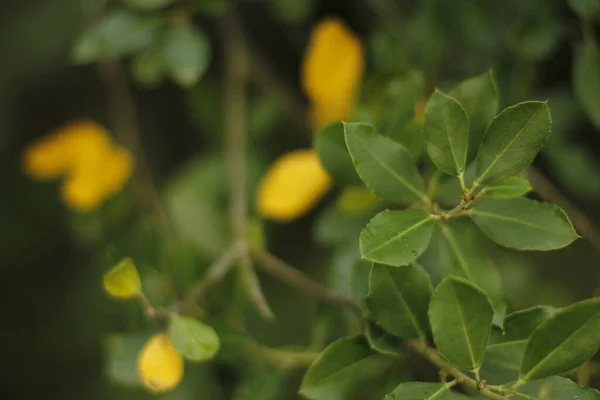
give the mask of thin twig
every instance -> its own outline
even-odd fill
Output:
[[[311,279],[292,266],[268,252],[253,248],[251,251],[252,256],[258,261],[265,271],[294,287],[312,296],[330,303],[345,307],[350,309],[358,314],[362,313],[360,306],[355,300],[348,296],[343,295]]]
[[[246,90],[248,78],[248,52],[244,45],[243,34],[236,20],[235,14],[231,13],[224,17],[221,28],[223,39],[226,69],[225,74],[225,153],[228,167],[229,195],[231,203],[230,213],[235,246],[238,251],[240,273],[246,290],[257,308],[265,318],[273,318],[273,314],[264,296],[250,258],[248,250],[247,225],[247,194],[246,185],[247,181],[246,160]]]
[[[544,199],[556,204],[564,210],[571,220],[573,224],[581,234],[585,238],[600,252],[600,230],[594,225],[589,217],[562,194],[558,188],[541,172],[537,168],[530,166],[525,173],[526,178],[529,180],[535,192],[539,194]]]
[[[137,189],[137,194],[140,201],[148,201],[157,222],[162,229],[169,230],[168,220],[163,209],[159,193],[153,181],[144,153],[141,141],[141,135],[136,115],[136,110],[126,74],[118,60],[100,62],[97,67],[98,73],[108,93],[110,105],[116,125],[116,132],[122,141],[131,151],[137,164],[134,174],[134,178]]]
[[[201,300],[208,288],[221,280],[233,266],[237,256],[237,248],[233,247],[225,252],[207,269],[202,278],[198,281],[178,307],[179,310],[190,310]]]
[[[498,400],[506,400],[508,397],[493,392],[479,382],[469,377],[452,364],[445,360],[436,349],[429,347],[424,341],[416,340],[407,342],[409,347],[429,360],[433,364],[450,375],[458,379],[459,382],[468,386],[478,391],[489,399]]]

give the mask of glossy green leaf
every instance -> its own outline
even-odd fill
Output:
[[[541,400],[600,400],[600,392],[592,388],[582,387],[568,378],[557,376],[553,376],[543,380],[527,384],[519,388],[516,398],[521,398]],[[518,396],[519,393],[533,397]]]
[[[508,382],[517,380],[519,373],[528,338],[538,325],[550,317],[556,311],[551,307],[536,306],[531,308],[514,312],[510,314],[505,318],[503,330],[497,329],[492,330],[492,334],[490,339],[490,343],[487,347],[481,373],[490,384],[502,384]]]
[[[420,265],[414,264],[402,268],[398,268],[377,264],[373,264],[369,279],[369,294],[366,300],[368,307],[377,323],[387,331],[406,340],[424,337],[429,328],[427,312],[432,290],[431,283],[428,275]]]
[[[496,313],[501,319],[504,315],[505,303],[503,297],[501,278],[495,263],[487,252],[479,237],[480,233],[472,224],[467,221],[455,220],[440,226],[441,240],[439,250],[443,276],[456,276],[468,280],[486,293]]]
[[[577,367],[590,358],[599,350],[600,342],[600,297],[579,302],[559,310],[553,316],[542,323],[534,330],[528,341],[520,370],[521,374],[520,379],[526,381],[537,380],[548,376],[560,374]]]
[[[451,391],[450,387],[442,383],[420,382],[408,382],[406,383],[402,383],[386,396],[384,400],[452,400],[469,399],[470,397]]]
[[[216,332],[212,327],[192,318],[176,314],[170,317],[168,331],[169,337],[173,345],[182,355],[185,358],[192,361],[200,362],[209,360],[215,357],[220,348],[220,341]]]
[[[335,182],[341,185],[363,185],[362,181],[358,175],[355,169],[347,147],[344,135],[344,122],[334,122],[324,126],[315,134],[314,147],[317,154],[323,166],[331,176]]]
[[[380,379],[385,378],[385,371],[392,367],[398,361],[396,357],[391,357],[376,353],[370,349],[368,342],[361,336],[347,338],[343,338],[334,342],[325,349],[318,358],[309,368],[303,378],[299,393],[306,398],[312,400],[345,400],[363,393],[370,393],[381,383]]]
[[[114,58],[137,52],[149,47],[155,41],[158,25],[155,19],[143,17],[123,10],[119,10],[108,14],[84,31],[77,40],[73,49],[73,59],[79,63],[86,63]]]
[[[376,133],[373,127],[365,124],[349,123],[344,125],[346,143],[356,170],[364,183],[375,193],[385,200],[409,203],[427,199],[424,190],[424,184],[411,155],[403,146],[391,139]]]
[[[485,73],[465,80],[461,82],[450,92],[450,96],[456,99],[462,106],[466,112],[469,120],[470,129],[469,142],[469,160],[474,156],[481,142],[482,137],[487,127],[498,111],[499,103],[498,94],[496,85],[492,70],[490,70]]]
[[[520,250],[550,250],[562,248],[574,241],[578,236],[567,216],[561,209],[554,205],[524,198],[498,200],[492,199],[482,200],[474,205],[469,214],[471,218],[480,229],[493,241],[503,246]]]
[[[425,107],[423,127],[423,134],[427,151],[432,161],[441,171],[451,175],[460,175],[464,173],[467,157],[469,133],[469,120],[463,107],[453,98],[436,89],[429,99]]]
[[[591,19],[600,15],[600,0],[567,0],[567,2],[572,9],[583,19]]]
[[[438,286],[433,293],[429,307],[429,317],[435,344],[442,355],[449,361],[466,370],[473,371],[478,370],[482,362],[491,329],[493,314],[492,306],[484,293],[472,284],[463,279],[455,277],[446,277]]]
[[[397,357],[403,357],[402,349],[405,347],[401,339],[388,333],[376,323],[372,321],[368,321],[365,330],[365,337],[373,351],[384,354]]]
[[[595,40],[589,37],[585,37],[583,43],[577,45],[574,58],[573,79],[573,85],[575,94],[587,116],[596,127],[600,129],[600,89],[600,50]]]
[[[155,10],[166,7],[174,2],[176,0],[122,0],[123,3],[128,6],[139,10],[146,11]]]
[[[171,26],[167,31],[163,39],[163,44],[166,70],[173,80],[182,87],[189,88],[197,84],[207,69],[212,55],[210,44],[204,33],[197,27],[189,23],[182,23]]]
[[[512,176],[485,187],[483,195],[488,198],[501,199],[518,198],[530,192],[532,188],[528,180],[519,176]]]
[[[372,261],[393,266],[403,266],[412,263],[425,251],[431,238],[435,216],[425,212],[408,210],[398,211],[385,210],[376,215],[361,232],[359,243],[362,257]]]
[[[520,173],[531,163],[550,133],[551,123],[549,110],[546,102],[537,102],[532,101],[520,103],[507,108],[494,118],[484,133],[481,145],[475,160],[476,170],[476,183],[491,183]]]

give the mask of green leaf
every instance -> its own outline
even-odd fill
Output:
[[[209,360],[215,357],[220,348],[220,341],[215,330],[212,327],[192,318],[176,314],[170,317],[168,332],[171,341],[176,350],[180,352],[184,358],[193,361],[200,362]]]
[[[532,188],[528,180],[519,176],[512,176],[489,186],[485,186],[484,192],[483,196],[498,199],[506,199],[520,197],[526,194],[532,190]]]
[[[433,162],[442,172],[452,175],[463,175],[466,165],[469,134],[469,120],[463,107],[453,98],[436,89],[426,104],[424,115],[423,134],[427,151]]]
[[[365,330],[365,336],[372,350],[387,355],[398,357],[403,357],[401,350],[404,347],[401,339],[388,333],[376,323],[372,321],[368,321]]]
[[[528,340],[520,371],[520,380],[529,381],[563,373],[577,367],[590,358],[597,352],[600,345],[600,298],[585,300],[559,310],[551,317],[536,328]]]
[[[173,3],[176,0],[122,0],[123,3],[128,6],[139,10],[146,11],[156,10],[167,6]]]
[[[567,0],[570,7],[583,19],[592,19],[600,14],[600,0]]]
[[[117,298],[126,299],[134,297],[141,293],[141,283],[139,274],[136,268],[135,264],[131,258],[127,257],[121,261],[115,266],[106,272],[103,277],[103,286],[106,292],[111,296]]]
[[[443,276],[456,276],[468,280],[486,293],[497,315],[503,318],[506,305],[504,301],[500,274],[495,264],[478,237],[479,231],[470,223],[466,224],[467,221],[456,220],[440,225],[442,239],[439,250]]]
[[[387,395],[384,400],[452,400],[469,399],[470,397],[457,393],[451,391],[450,387],[441,383],[419,382],[408,382],[406,383],[402,383],[392,392]]]
[[[190,23],[181,23],[172,26],[168,29],[163,40],[163,44],[166,70],[175,82],[181,86],[186,88],[190,88],[197,84],[205,72],[208,66],[212,55],[209,41],[201,30]]]
[[[583,400],[600,400],[600,392],[592,388],[582,387],[568,378],[557,376],[552,376],[541,381],[533,382],[523,386],[518,389],[517,398],[524,398],[524,396],[519,396],[518,394],[522,393],[529,396],[533,396],[534,399],[545,400],[560,400],[564,399]]]
[[[491,240],[505,247],[521,250],[550,250],[562,248],[574,241],[578,236],[565,213],[555,205],[524,198],[497,200],[493,199],[478,201],[469,212],[470,217],[475,223]]]
[[[583,43],[577,45],[574,56],[573,79],[573,85],[575,94],[587,116],[596,127],[600,129],[600,113],[597,111],[600,110],[600,51],[596,42],[593,38],[585,37]]]
[[[487,127],[498,111],[499,106],[499,102],[496,83],[491,69],[485,73],[465,80],[460,83],[450,92],[450,96],[456,99],[463,107],[468,117],[470,127],[468,159],[471,159],[475,154],[481,142],[482,137]]]
[[[432,290],[431,283],[428,275],[420,265],[414,264],[402,268],[398,268],[375,264],[371,268],[369,280],[369,294],[366,300],[368,307],[377,323],[387,331],[406,340],[417,339],[424,336],[429,329],[427,312]]]
[[[105,362],[104,366],[107,377],[112,381],[119,384],[132,387],[140,387],[137,365],[138,354],[148,339],[150,335],[138,334],[135,335],[112,335],[107,338],[105,342]]]
[[[114,58],[140,51],[150,46],[154,42],[159,24],[155,19],[142,17],[126,11],[120,10],[110,13],[84,31],[75,43],[73,50],[73,59],[78,63],[87,63]]]
[[[396,211],[385,210],[376,215],[361,232],[359,243],[362,257],[372,261],[393,266],[401,266],[410,264],[418,258],[426,249],[431,238],[435,216],[425,212],[408,210]]]
[[[490,384],[501,384],[512,381],[517,379],[528,339],[531,334],[539,324],[548,319],[556,311],[551,307],[536,306],[531,308],[514,312],[508,315],[504,321],[504,330],[496,329],[492,330],[492,334],[490,339],[490,343],[487,347],[481,373]]]
[[[531,163],[550,133],[551,122],[549,109],[546,102],[531,102],[520,103],[507,108],[495,117],[485,131],[475,162],[476,168],[476,184],[494,182],[517,174],[522,171]]]
[[[403,146],[393,140],[376,133],[373,127],[365,124],[349,123],[344,124],[346,143],[356,170],[364,183],[375,193],[385,200],[403,203],[410,203],[421,200],[428,201],[424,192],[424,184],[411,155]]]
[[[493,313],[492,306],[484,293],[466,280],[455,277],[446,277],[438,286],[433,293],[429,307],[429,316],[435,344],[442,355],[449,361],[466,370],[473,371],[478,370],[482,362],[491,328]]]
[[[326,125],[317,132],[315,136],[314,145],[315,150],[323,166],[331,176],[335,182],[341,185],[349,185],[362,186],[363,184],[355,169],[346,144],[344,133],[344,122],[334,122]]]
[[[344,400],[358,396],[363,393],[370,393],[381,384],[380,379],[385,378],[385,371],[390,369],[398,361],[396,357],[390,357],[373,352],[364,337],[358,336],[349,338],[343,338],[334,342],[325,349],[318,358],[309,368],[303,378],[299,393],[306,398],[312,400]]]

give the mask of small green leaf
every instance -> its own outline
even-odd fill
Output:
[[[176,0],[122,0],[123,3],[128,6],[139,10],[146,11],[156,10],[167,6],[173,3]]]
[[[600,344],[600,297],[582,301],[561,309],[535,329],[528,340],[520,371],[520,380],[529,381],[540,379],[549,376],[563,373],[577,367],[593,356],[597,352]]]
[[[382,385],[381,379],[390,379],[384,375],[398,361],[396,357],[391,357],[373,352],[364,337],[358,336],[349,338],[342,338],[329,345],[309,368],[303,378],[299,393],[306,398],[312,400],[344,400],[365,393],[371,394],[374,389]]]
[[[466,280],[455,277],[446,277],[438,286],[433,293],[429,307],[429,316],[435,345],[444,357],[461,368],[470,371],[478,370],[482,362],[491,328],[493,313],[492,306],[484,293]]]
[[[600,0],[567,0],[569,5],[582,19],[587,20],[592,19],[600,14]]]
[[[549,109],[546,102],[531,102],[520,103],[507,108],[494,118],[484,133],[481,145],[475,160],[476,170],[476,184],[494,182],[517,174],[522,171],[531,163],[550,133],[551,122]]]
[[[415,339],[423,337],[429,329],[427,312],[432,290],[431,283],[428,275],[420,265],[414,264],[401,268],[396,268],[382,265],[374,264],[371,269],[369,280],[369,294],[366,300],[368,307],[377,323],[387,331],[406,340]]]
[[[499,199],[505,199],[521,197],[531,191],[532,188],[528,180],[519,176],[513,176],[508,178],[507,178],[493,184],[485,187],[484,197]]]
[[[453,98],[436,89],[429,99],[425,107],[423,127],[423,133],[427,151],[433,162],[442,172],[452,175],[463,175],[466,165],[469,134],[469,120],[463,107]]]
[[[406,383],[402,383],[392,392],[387,395],[384,400],[454,400],[469,399],[470,397],[457,393],[451,391],[450,387],[442,383],[420,382],[408,382]]]
[[[170,317],[168,333],[171,341],[176,350],[180,352],[184,358],[193,361],[200,362],[210,360],[216,355],[220,348],[220,341],[215,330],[211,327],[195,319],[188,317],[176,314]]]
[[[424,184],[412,156],[403,146],[391,139],[376,133],[373,127],[365,124],[349,123],[344,124],[346,143],[356,170],[364,183],[375,193],[385,200],[403,203],[410,203],[421,200],[428,201],[424,189]]]
[[[562,248],[574,241],[578,236],[565,213],[555,205],[524,198],[497,200],[493,199],[478,201],[470,211],[469,215],[475,223],[491,240],[505,247],[521,250],[550,250]]]
[[[485,73],[465,80],[460,83],[450,92],[450,96],[456,99],[463,107],[469,119],[470,129],[468,159],[471,159],[475,154],[481,142],[482,137],[487,127],[498,111],[499,103],[497,89],[492,70],[490,70]]]
[[[365,330],[365,336],[372,350],[387,355],[398,357],[403,357],[401,350],[404,347],[401,339],[388,333],[376,323],[372,321],[368,321]]]
[[[346,145],[344,133],[344,122],[334,122],[326,125],[317,132],[315,136],[314,145],[315,150],[323,166],[331,176],[335,182],[341,185],[349,185],[362,186],[363,184],[355,169]]]
[[[137,270],[135,264],[131,258],[125,258],[115,266],[104,274],[103,281],[104,290],[112,297],[123,299],[131,298],[141,293],[141,283],[138,271]]]
[[[536,306],[531,308],[514,312],[508,315],[504,321],[504,330],[496,329],[492,330],[492,334],[490,340],[491,343],[487,347],[481,373],[492,384],[499,384],[517,380],[528,338],[537,326],[554,314],[555,310],[551,307]]]
[[[583,109],[588,117],[596,127],[600,129],[600,89],[600,50],[595,40],[589,37],[585,37],[583,43],[577,45],[574,58],[573,79],[573,85],[576,96]]]
[[[557,376],[553,376],[542,380],[524,385],[518,389],[516,398],[532,398],[542,400],[572,400],[600,400],[600,392],[592,388],[582,387],[568,378]],[[519,396],[520,393],[533,397]]]
[[[505,303],[503,297],[501,278],[495,263],[485,249],[479,238],[480,232],[470,223],[464,224],[469,221],[456,220],[439,226],[443,237],[439,249],[442,262],[442,276],[456,276],[468,280],[486,293],[496,313],[501,319],[504,315]]]
[[[425,251],[431,238],[435,216],[422,211],[414,211],[410,210],[396,211],[385,210],[376,215],[361,232],[359,241],[361,254],[363,258],[376,262],[393,266],[403,266],[412,263]]]
[[[211,57],[211,51],[210,44],[204,33],[198,28],[189,23],[182,23],[171,26],[165,34],[163,41],[163,46],[165,54],[165,68],[175,82],[181,86],[186,88],[190,88],[197,84],[205,72],[209,64]]]
[[[137,52],[149,47],[155,41],[157,30],[159,25],[155,19],[147,18],[125,11],[121,10],[109,13],[82,33],[75,44],[73,51],[73,59],[78,63],[87,63],[114,58]]]

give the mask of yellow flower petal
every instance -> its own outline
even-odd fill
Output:
[[[91,121],[83,120],[69,123],[35,142],[24,151],[23,160],[25,172],[35,178],[44,180],[49,179],[54,179],[76,168],[82,162],[94,155],[97,151],[110,145],[111,137],[105,129]]]
[[[308,212],[322,197],[332,185],[331,179],[324,169],[315,153],[311,150],[298,150],[283,155],[272,165],[263,178],[259,189],[257,203],[258,213],[266,218],[279,221],[289,221],[297,218]]]
[[[183,376],[184,364],[182,356],[173,346],[167,334],[162,333],[156,335],[149,339],[139,353],[137,361],[138,374],[144,387],[153,392],[158,393],[165,392],[177,386],[181,381]]]
[[[319,104],[334,103],[353,104],[364,69],[364,48],[359,38],[344,25],[338,18],[328,18],[317,25],[312,32],[304,62],[302,73],[302,81],[304,89],[311,102]]]
[[[99,206],[104,198],[104,194],[103,187],[99,185],[96,179],[96,175],[89,169],[85,168],[81,168],[67,178],[63,184],[61,190],[62,197],[66,204],[73,208],[82,212],[90,211]]]
[[[103,283],[105,290],[113,297],[124,299],[131,298],[141,293],[141,282],[138,272],[134,263],[130,258],[126,258],[104,274]]]

